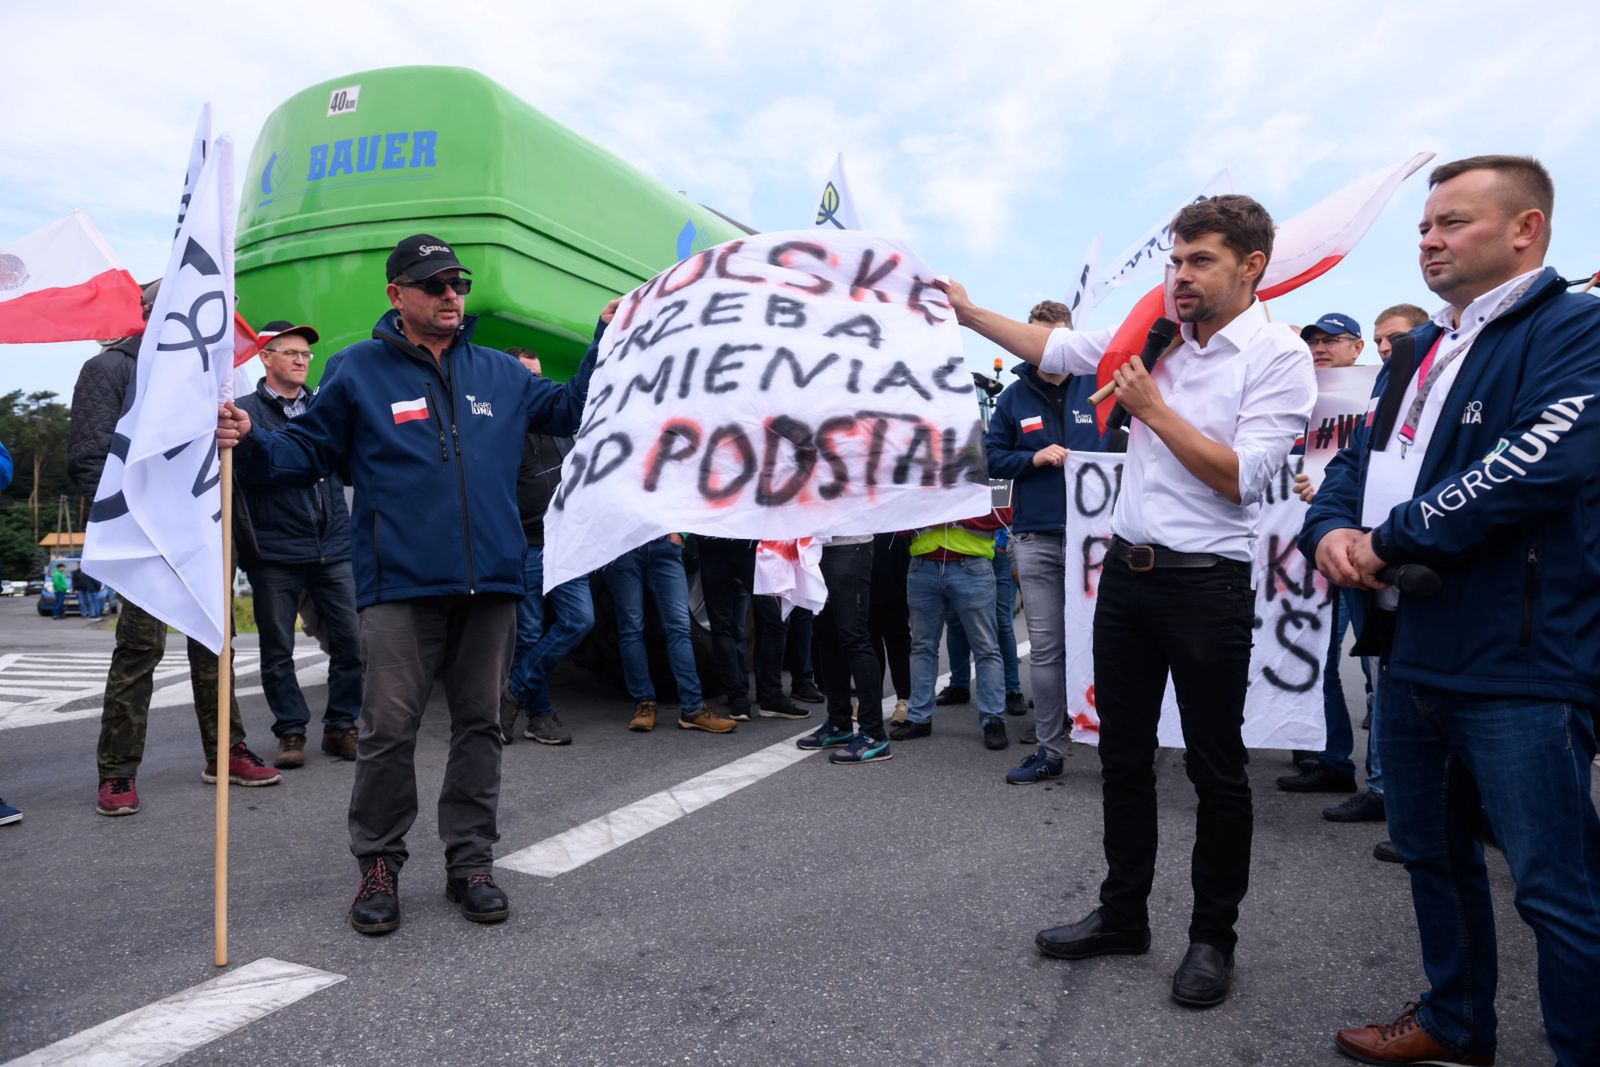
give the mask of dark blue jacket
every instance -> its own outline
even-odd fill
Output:
[[[1390,668],[1397,677],[1453,691],[1600,704],[1600,466],[1600,300],[1569,292],[1554,270],[1548,268],[1519,302],[1484,328],[1456,376],[1420,466],[1416,498],[1396,506],[1376,531],[1377,545],[1386,561],[1423,563],[1438,571],[1443,588],[1432,598],[1403,597],[1394,618]],[[1365,477],[1378,428],[1386,421],[1381,410],[1372,424],[1359,427],[1350,445],[1335,456],[1309,510],[1299,546],[1313,560],[1319,540],[1335,528],[1359,528]],[[1442,331],[1431,322],[1411,333],[1419,355],[1430,348]],[[1371,593],[1357,598],[1357,627],[1372,617]],[[1391,367],[1384,367],[1373,394],[1383,398]]]
[[[349,518],[342,481],[332,472],[309,486],[254,485],[241,475],[239,480],[254,542],[254,559],[240,560],[247,570],[256,560],[287,565],[347,561],[350,557]],[[236,406],[247,412],[255,428],[276,433],[291,421],[284,411],[284,401],[269,390],[263,377],[252,394],[236,399]],[[244,456],[256,446],[254,433],[242,442],[234,460],[243,470]]]
[[[1099,451],[1100,438],[1089,398],[1095,388],[1093,377],[1085,375],[1068,376],[1064,384],[1064,404],[1058,412],[1032,364],[1024,362],[1013,370],[1020,377],[1000,394],[984,440],[989,476],[1013,480],[1013,520],[1010,528],[1016,532],[1062,532],[1065,521],[1065,482],[1060,468],[1033,466],[1032,455],[1049,444],[1058,444],[1070,450]],[[1022,421],[1033,418],[1042,419],[1039,429],[1022,430]]]
[[[371,338],[337,353],[309,410],[276,433],[253,434],[257,446],[241,457],[241,477],[260,482],[303,485],[344,465],[356,490],[351,534],[358,606],[423,597],[494,593],[522,595],[526,544],[517,507],[517,476],[528,431],[571,436],[578,428],[603,324],[579,368],[566,385],[534,376],[509,354],[470,343],[476,318],[469,316],[440,361],[403,337],[395,311],[380,318]]]

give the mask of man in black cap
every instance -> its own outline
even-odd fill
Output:
[[[275,718],[273,731],[279,740],[274,765],[281,770],[302,767],[310,712],[295,673],[295,617],[303,595],[314,603],[329,654],[327,707],[323,719],[322,751],[352,762],[356,757],[362,686],[347,508],[342,481],[332,472],[306,486],[276,486],[239,480],[244,507],[236,511],[236,520],[249,526],[252,537],[238,538],[240,562],[249,576],[260,643],[263,690]],[[305,413],[314,396],[305,386],[318,333],[313,327],[280,320],[268,323],[258,334],[264,374],[253,393],[235,401],[258,429],[276,431]],[[245,455],[254,445],[247,441],[237,455]]]
[[[381,934],[400,925],[396,876],[408,855],[404,838],[418,811],[413,750],[434,675],[442,670],[451,719],[450,750],[438,807],[439,833],[446,846],[446,896],[473,922],[497,922],[508,917],[509,902],[492,877],[502,742],[497,709],[512,650],[517,600],[524,594],[524,538],[517,506],[516,480],[526,432],[573,435],[578,427],[600,336],[617,303],[608,304],[583,363],[565,386],[529,374],[512,356],[471,343],[475,320],[463,311],[473,281],[446,241],[420,233],[401,241],[388,259],[386,295],[392,307],[377,321],[371,338],[336,353],[308,410],[276,432],[255,432],[255,448],[239,455],[241,476],[257,483],[306,484],[337,469],[348,469],[356,491],[351,536],[365,675],[358,750],[349,816],[352,850],[363,872],[349,921],[360,933]],[[219,409],[218,446],[231,447],[252,432],[251,421],[233,404]]]

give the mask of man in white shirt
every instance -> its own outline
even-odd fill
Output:
[[[1422,281],[1448,303],[1427,323],[1394,341],[1372,414],[1332,462],[1309,511],[1299,545],[1329,580],[1360,592],[1352,606],[1361,648],[1387,656],[1379,742],[1389,830],[1410,877],[1427,991],[1391,1022],[1339,1031],[1336,1045],[1356,1060],[1379,1064],[1495,1063],[1497,958],[1494,914],[1478,826],[1486,813],[1516,885],[1516,909],[1536,934],[1540,1005],[1549,1042],[1561,1065],[1595,1064],[1600,1048],[1600,823],[1591,794],[1596,709],[1600,704],[1600,565],[1594,536],[1600,493],[1595,457],[1600,447],[1600,301],[1574,293],[1545,261],[1554,187],[1543,165],[1527,157],[1482,155],[1436,167],[1420,228]],[[1400,593],[1378,577],[1385,565],[1430,566],[1440,579],[1433,596]]]
[[[1275,230],[1269,214],[1248,196],[1226,195],[1192,203],[1173,220],[1173,296],[1182,328],[1181,341],[1148,372],[1137,358],[1116,371],[1117,396],[1134,420],[1096,606],[1094,656],[1108,874],[1101,886],[1099,908],[1077,923],[1040,932],[1036,942],[1043,954],[1066,959],[1147,952],[1150,942],[1147,903],[1154,876],[1157,840],[1154,762],[1159,714],[1169,673],[1177,694],[1187,748],[1187,771],[1199,798],[1192,869],[1195,898],[1187,953],[1173,978],[1172,997],[1188,1006],[1209,1007],[1225,1000],[1233,969],[1234,926],[1248,883],[1252,813],[1241,731],[1254,619],[1253,566],[1260,501],[1308,419],[1315,397],[1314,370],[1308,348],[1287,325],[1273,324],[1253,294],[1270,258]],[[945,289],[961,323],[1049,373],[1094,374],[1111,336],[1020,323],[973,305],[959,283]]]

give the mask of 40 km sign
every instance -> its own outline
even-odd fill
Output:
[[[1292,469],[1286,464],[1271,484],[1261,512],[1255,569],[1256,597],[1254,639],[1242,737],[1248,747],[1319,750],[1326,744],[1321,681],[1330,640],[1331,606],[1326,583],[1295,547],[1307,506],[1291,493]],[[1123,456],[1072,451],[1064,468],[1067,493],[1065,556],[1068,709],[1074,741],[1098,742],[1099,720],[1094,703],[1092,625],[1099,576],[1111,540],[1110,517],[1121,479]],[[1169,682],[1158,729],[1161,746],[1184,747],[1174,694]]]

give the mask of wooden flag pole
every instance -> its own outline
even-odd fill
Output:
[[[214,904],[214,955],[217,968],[228,964],[227,923],[229,761],[231,723],[233,608],[232,571],[232,515],[233,449],[219,449],[220,469],[223,601],[222,626],[222,646],[218,657],[217,718],[217,742],[216,763],[217,773]]]

